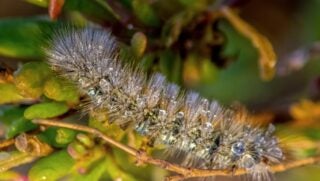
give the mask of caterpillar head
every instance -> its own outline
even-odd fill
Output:
[[[118,46],[115,37],[112,36],[110,32],[98,27],[77,28],[72,26],[67,26],[56,31],[52,39],[51,45],[46,50],[47,59],[52,67],[63,76],[71,80],[78,85],[80,91],[87,95],[99,106],[105,98],[102,95],[110,90],[110,82],[117,83],[122,78],[121,73],[122,73],[120,64],[118,62]],[[115,75],[110,78],[109,75]]]
[[[78,28],[72,26],[70,27],[61,28],[56,31],[52,39],[51,45],[46,50],[47,58],[53,69],[61,73],[66,77],[78,83],[80,88],[86,90],[88,95],[95,94],[96,90],[105,74],[118,68],[113,66],[116,65],[117,53],[117,45],[115,39],[110,32],[97,27],[91,27],[76,29]]]

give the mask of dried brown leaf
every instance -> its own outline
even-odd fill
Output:
[[[290,108],[290,113],[292,116],[296,124],[300,126],[313,126],[320,125],[320,102],[315,102],[308,100],[304,99],[306,100],[301,100],[301,101],[297,103],[292,105]]]
[[[228,7],[222,7],[221,10],[222,16],[226,18],[239,32],[249,39],[250,39],[254,47],[258,50],[260,57],[259,59],[260,75],[263,80],[269,80],[273,78],[275,73],[275,67],[277,59],[277,58],[271,43],[270,42],[265,36],[261,34],[253,27],[249,24],[243,20],[232,10]]]

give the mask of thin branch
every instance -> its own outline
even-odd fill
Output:
[[[32,135],[21,134],[14,139],[9,139],[4,141],[0,143],[0,149],[3,148],[8,147],[14,144],[17,150],[15,151],[5,152],[6,156],[1,159],[0,160],[0,173],[8,170],[14,167],[19,166],[23,164],[29,163],[39,158],[40,157],[45,156],[52,152],[52,148],[48,145],[45,143],[40,142],[40,141],[36,136]]]
[[[274,172],[282,172],[291,169],[308,165],[312,165],[318,163],[320,163],[320,156],[315,156],[317,157],[311,157],[303,159],[290,162],[284,164],[280,164],[272,166],[271,169]]]
[[[36,124],[38,124],[50,126],[62,127],[85,132],[98,136],[97,137],[103,138],[102,139],[111,145],[115,146],[134,156],[136,156],[137,150],[131,147],[118,142],[107,136],[103,133],[96,129],[90,127],[74,124],[62,122],[55,120],[33,120],[32,122]]]
[[[13,139],[6,139],[8,140],[4,140],[0,142],[0,149],[2,149],[10,146],[14,144],[15,142],[15,140]]]
[[[8,170],[14,167],[19,166],[23,164],[29,163],[33,161],[38,158],[38,157],[30,155],[31,154],[20,152],[15,153],[11,154],[9,158],[2,160],[0,160],[0,173]]]
[[[188,178],[202,177],[219,176],[229,176],[234,175],[234,176],[247,174],[247,171],[244,169],[238,169],[231,173],[229,169],[209,170],[204,169],[188,168],[184,167],[162,160],[153,158],[148,156],[146,152],[139,150],[123,144],[114,140],[98,130],[90,127],[74,124],[61,122],[53,120],[33,120],[33,123],[42,125],[62,127],[76,130],[81,131],[95,135],[99,137],[105,141],[109,144],[114,146],[126,152],[131,155],[136,157],[138,162],[153,164],[154,165],[173,172],[177,173],[178,175],[166,178],[167,180],[174,181],[182,180]],[[320,162],[320,156],[318,157],[313,157],[281,164],[275,165],[270,167],[271,172],[282,172],[290,169],[307,165],[311,165]]]

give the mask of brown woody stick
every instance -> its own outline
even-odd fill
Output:
[[[149,163],[167,170],[177,173],[178,175],[166,178],[167,180],[174,181],[182,180],[188,178],[200,177],[219,176],[243,175],[248,172],[244,169],[236,169],[231,175],[230,170],[223,169],[225,170],[209,170],[183,167],[163,160],[153,158],[147,155],[146,152],[139,150],[123,144],[114,140],[98,130],[90,127],[74,124],[61,122],[53,120],[34,120],[33,122],[37,124],[49,126],[54,126],[67,128],[76,130],[81,131],[95,135],[100,138],[107,142],[107,143],[120,149],[137,158],[137,161],[145,163]],[[281,164],[278,164],[270,167],[270,170],[274,172],[281,172],[290,169],[303,166],[308,165],[314,164],[320,162],[320,156],[316,157],[313,157]]]

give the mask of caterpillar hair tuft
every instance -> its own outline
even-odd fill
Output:
[[[281,162],[284,158],[283,152],[279,145],[278,140],[273,134],[275,128],[271,124],[265,129],[249,124],[245,116],[240,116],[234,111],[223,108],[215,101],[210,101],[191,91],[185,91],[175,84],[169,83],[163,75],[156,73],[147,78],[146,74],[138,68],[125,64],[119,57],[117,41],[108,31],[99,28],[87,27],[82,29],[71,28],[66,31],[57,32],[52,41],[52,45],[46,50],[48,59],[54,70],[58,71],[65,77],[74,81],[82,92],[86,93],[89,98],[88,109],[93,110],[104,110],[108,113],[109,121],[119,125],[131,125],[136,132],[149,138],[154,145],[165,145],[168,150],[184,152],[185,158],[181,165],[207,169],[232,169],[243,168],[247,170],[253,180],[263,181],[272,179],[268,166]]]

